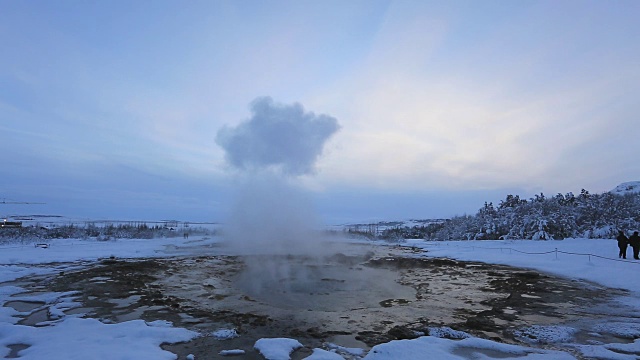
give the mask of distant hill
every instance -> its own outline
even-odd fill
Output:
[[[619,185],[617,187],[610,191],[610,192],[615,194],[622,195],[630,193],[640,193],[640,181],[632,181],[630,182],[626,182]]]

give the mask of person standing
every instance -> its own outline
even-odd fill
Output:
[[[623,231],[619,231],[619,236],[618,234],[617,239],[619,250],[619,258],[627,259],[626,258],[627,249],[629,242],[629,238],[627,238]]]
[[[632,247],[633,249],[634,259],[639,260],[640,260],[639,254],[640,252],[640,237],[638,231],[634,231],[633,235],[629,237],[629,243]]]

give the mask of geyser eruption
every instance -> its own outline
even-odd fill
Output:
[[[285,105],[276,103],[269,97],[259,97],[250,103],[252,117],[234,127],[226,126],[219,130],[215,141],[224,149],[228,163],[239,170],[240,179],[235,207],[225,225],[224,231],[227,244],[240,254],[269,252],[281,254],[306,253],[307,248],[317,242],[318,225],[311,205],[303,191],[292,184],[297,176],[315,172],[315,164],[322,152],[325,142],[340,128],[334,117],[306,112],[300,104]]]
[[[268,172],[259,172],[253,171],[238,185],[234,206],[224,226],[224,235],[225,245],[234,253],[240,255],[286,254],[291,255],[313,254],[321,250],[320,240],[321,236],[320,227],[311,203],[302,189],[298,188],[286,178],[279,177]]]
[[[311,203],[302,189],[294,184],[298,176],[313,174],[316,170],[315,166],[326,142],[339,128],[337,120],[330,116],[306,112],[300,104],[285,105],[276,103],[269,96],[254,99],[250,106],[252,117],[234,127],[225,126],[217,133],[216,142],[225,150],[227,162],[239,171],[240,180],[237,190],[236,202],[223,229],[225,244],[237,255],[245,255],[247,267],[240,281],[253,295],[262,293],[262,289],[277,290],[282,293],[290,289],[291,280],[310,279],[317,277],[309,271],[309,264],[327,249]]]
[[[323,149],[325,142],[340,128],[336,119],[327,115],[316,115],[312,112],[305,112],[301,104],[285,105],[277,104],[269,97],[259,97],[252,102],[250,107],[253,114],[251,118],[233,128],[225,126],[217,133],[216,142],[225,150],[227,161],[233,166],[241,170],[253,171],[257,170],[274,169],[286,176],[294,176],[313,173],[315,169],[315,164]]]

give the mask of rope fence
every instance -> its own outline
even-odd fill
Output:
[[[612,261],[634,264],[640,265],[640,261],[635,261],[624,259],[614,258],[588,253],[582,253],[563,251],[556,248],[554,250],[542,252],[529,252],[516,249],[508,247],[482,247],[473,245],[475,246],[458,246],[463,247],[470,248],[473,250],[477,249],[494,250],[498,250],[503,251],[508,250],[510,253],[513,252],[529,255],[540,255],[555,254],[556,259],[558,259],[558,254],[562,254],[582,256],[587,256],[590,263],[592,257]],[[439,244],[427,244],[430,245],[441,245]]]

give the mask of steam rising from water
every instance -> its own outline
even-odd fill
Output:
[[[236,255],[245,255],[247,267],[243,283],[247,288],[259,293],[265,290],[281,294],[290,292],[298,280],[321,281],[322,275],[307,265],[321,261],[320,254],[327,254],[322,249],[327,249],[311,203],[303,191],[294,184],[295,176],[314,173],[316,160],[321,154],[325,143],[339,128],[336,119],[327,115],[316,115],[311,112],[305,112],[301,104],[286,105],[278,104],[268,97],[254,99],[250,106],[253,117],[235,127],[226,126],[219,130],[215,141],[225,150],[227,162],[242,172],[244,179],[240,181],[235,205],[223,229],[225,242]],[[299,266],[300,259],[304,260],[305,266]]]
[[[245,255],[274,254],[286,254],[291,255],[312,254],[320,250],[321,228],[310,201],[303,190],[290,183],[288,179],[276,176],[267,172],[253,172],[239,186],[235,204],[224,228],[224,237],[227,244],[234,253]]]

